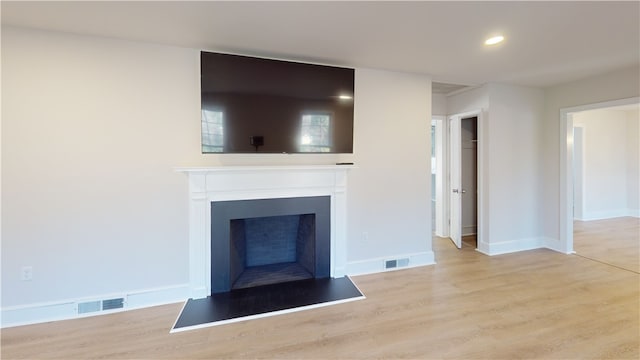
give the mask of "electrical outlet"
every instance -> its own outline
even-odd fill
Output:
[[[23,266],[21,269],[21,280],[24,281],[31,281],[33,277],[33,267],[31,266]]]

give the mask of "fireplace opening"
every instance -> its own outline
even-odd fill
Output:
[[[315,277],[315,214],[301,214],[297,215],[274,216],[242,219],[235,219],[230,221],[231,261],[231,289],[237,289],[276,283],[307,279]]]
[[[331,198],[327,196],[221,201],[211,202],[211,290],[212,294],[251,287],[314,278],[325,278],[330,276],[330,253],[331,231],[330,220]]]

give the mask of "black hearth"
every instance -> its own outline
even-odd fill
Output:
[[[237,289],[314,278],[326,278],[330,276],[330,218],[331,200],[329,196],[282,198],[232,201],[217,201],[211,203],[211,285],[212,293],[222,293]]]

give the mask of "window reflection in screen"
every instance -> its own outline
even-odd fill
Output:
[[[219,153],[223,152],[224,142],[224,112],[217,110],[204,110],[203,108],[202,113],[201,131],[202,137],[202,153]]]
[[[314,153],[329,152],[331,151],[331,115],[324,113],[307,113],[302,115],[301,122],[300,152],[310,152]]]

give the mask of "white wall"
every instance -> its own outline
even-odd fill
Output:
[[[561,249],[560,238],[560,177],[560,109],[621,99],[633,98],[640,96],[640,69],[639,64],[631,67],[569,83],[545,89],[545,108],[540,150],[542,162],[540,175],[543,186],[542,199],[544,206],[541,213],[545,237],[551,241],[549,245],[553,248]]]
[[[480,178],[479,190],[481,201],[479,205],[479,250],[489,254],[495,254],[528,249],[543,246],[544,238],[541,229],[540,210],[541,204],[539,198],[542,186],[539,175],[541,159],[540,155],[541,129],[540,120],[543,113],[543,92],[539,89],[499,84],[489,84],[447,98],[449,115],[477,110],[482,110],[479,130],[478,155]]]
[[[573,121],[574,127],[581,127],[583,131],[583,154],[582,173],[575,173],[574,183],[581,182],[577,177],[582,176],[582,192],[575,191],[576,204],[580,203],[582,207],[580,216],[576,211],[576,218],[583,220],[589,220],[609,218],[624,216],[628,214],[628,205],[627,166],[629,162],[627,153],[630,148],[627,144],[628,120],[627,112],[619,110],[595,110],[573,114]]]
[[[355,132],[354,155],[357,168],[351,171],[349,177],[348,204],[349,210],[348,217],[349,229],[348,260],[352,262],[367,261],[366,259],[403,257],[410,254],[431,257],[430,192],[430,151],[431,83],[429,78],[415,75],[372,70],[359,69],[356,73]],[[352,272],[368,272],[373,264],[357,264],[352,267]]]
[[[432,94],[432,115],[437,116],[446,116],[447,114],[447,99],[446,95],[442,94]]]
[[[2,294],[3,325],[28,321],[44,320],[52,313],[39,305],[52,305],[64,316],[74,308],[60,305],[74,300],[152,291],[137,304],[184,299],[188,277],[188,223],[187,180],[184,174],[174,172],[174,167],[238,164],[327,164],[342,160],[356,162],[350,182],[348,202],[348,260],[353,262],[352,272],[382,270],[380,259],[413,253],[413,266],[432,262],[429,196],[430,143],[429,131],[431,83],[428,77],[356,68],[355,153],[351,155],[268,155],[264,156],[200,154],[199,50],[22,29],[2,28]],[[33,266],[33,281],[20,281],[21,266]]]
[[[482,109],[486,110],[489,106],[489,87],[485,84],[484,86],[473,88],[457,94],[447,97],[447,108],[446,115],[452,115]]]
[[[640,217],[640,111],[626,111],[627,119],[627,139],[626,137],[627,147],[626,151],[627,157],[627,194],[628,204],[627,202],[628,215],[638,217]]]
[[[490,245],[491,254],[510,249],[524,249],[542,246],[543,238],[541,227],[540,212],[543,207],[540,198],[542,187],[540,176],[542,159],[540,154],[541,134],[540,120],[543,115],[544,97],[541,89],[495,84],[489,84],[489,91],[489,168],[488,178],[490,199],[489,212]]]
[[[205,163],[199,152],[199,136],[198,51],[89,37],[81,37],[2,28],[2,307],[112,294],[183,284],[187,281],[187,187],[184,175],[173,172],[173,167],[186,163]],[[21,266],[33,266],[33,281],[20,281]]]

